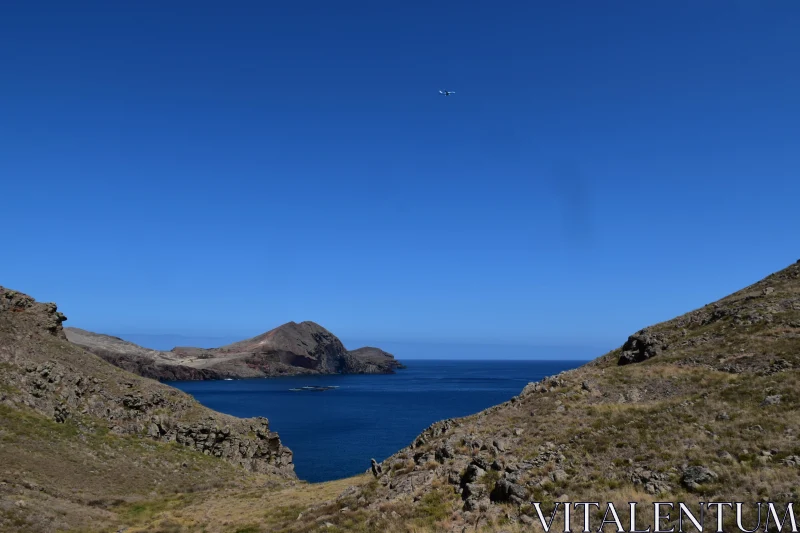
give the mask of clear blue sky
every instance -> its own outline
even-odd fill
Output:
[[[343,337],[392,341],[454,341],[619,345],[635,330],[712,301],[800,259],[800,1],[551,2],[299,2],[60,2],[7,2],[0,11],[0,173],[3,213],[0,283],[60,305],[72,325],[103,332],[244,337],[288,321],[315,320]]]

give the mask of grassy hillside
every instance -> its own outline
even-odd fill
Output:
[[[139,501],[230,486],[283,486],[295,479],[291,451],[281,445],[278,435],[269,430],[267,419],[238,419],[203,408],[190,396],[168,386],[126,372],[66,341],[61,325],[65,318],[53,304],[41,304],[26,295],[0,287],[0,512],[0,531],[52,531],[68,529],[107,531],[109,526],[123,523]]]

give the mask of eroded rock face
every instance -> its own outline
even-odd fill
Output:
[[[509,502],[519,505],[525,502],[528,494],[526,489],[522,486],[507,479],[500,479],[496,484],[490,495],[491,501],[504,503]]]
[[[8,390],[0,401],[11,407],[32,409],[60,423],[71,421],[83,425],[105,425],[112,433],[181,444],[204,454],[215,456],[254,472],[273,473],[294,479],[292,452],[282,445],[277,434],[269,430],[268,421],[263,418],[241,419],[215,412],[201,406],[187,394],[162,384],[126,372],[67,342],[60,325],[67,318],[57,311],[55,304],[39,304],[28,296],[0,287],[0,389]]]
[[[629,337],[622,348],[622,353],[617,364],[622,365],[641,362],[658,355],[668,348],[662,335],[650,333],[646,328]]]
[[[378,477],[382,472],[382,468],[377,462],[374,458],[372,459],[371,460],[371,471],[373,475],[373,476]]]
[[[278,434],[269,430],[268,420],[261,418],[249,419],[240,424],[221,426],[210,416],[207,420],[190,425],[179,424],[172,426],[157,419],[152,423],[151,430],[156,429],[158,434],[155,438],[168,441],[174,441],[193,448],[205,454],[219,457],[239,465],[250,471],[268,473],[277,471],[287,475],[293,471],[292,452],[281,444]]]
[[[58,311],[55,303],[36,303],[32,297],[16,291],[10,290],[0,286],[0,312],[23,313],[27,313],[25,317],[34,319],[33,327],[40,328],[53,335],[64,339],[62,323],[67,320],[66,316]]]

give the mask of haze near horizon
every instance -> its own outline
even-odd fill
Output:
[[[385,339],[340,338],[346,349],[355,349],[366,346],[378,347],[390,353],[402,362],[422,359],[455,360],[566,360],[587,361],[599,356],[616,347],[618,343],[573,344],[566,341],[560,344],[489,343],[461,342],[443,340],[435,341],[409,341]],[[187,346],[206,348],[216,348],[242,340],[242,337],[228,336],[217,337],[159,334],[141,334],[109,333],[111,335],[146,348],[168,351],[176,347]]]
[[[115,5],[99,2],[31,2],[6,6],[0,18],[0,103],[0,173],[9,221],[3,234],[7,260],[0,267],[1,284],[59,304],[73,326],[109,334],[243,339],[290,321],[314,320],[341,338],[396,342],[615,347],[636,330],[716,300],[795,261],[799,210],[800,73],[795,64],[800,51],[800,4],[748,2],[571,4],[457,4],[346,2],[278,6],[254,2]]]

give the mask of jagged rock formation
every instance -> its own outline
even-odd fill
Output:
[[[147,349],[115,337],[93,333],[74,328],[65,328],[69,340],[115,365],[143,376],[161,380],[193,380],[258,377],[303,374],[346,374],[359,373],[386,374],[403,367],[392,355],[377,348],[364,348],[348,351],[338,338],[324,328],[312,322],[290,322],[259,336],[218,348],[210,349],[187,347],[177,347],[168,352]]]
[[[394,356],[376,347],[363,347],[358,349],[350,351],[346,356],[346,367],[350,369],[350,373],[369,374],[379,374],[386,373],[386,367],[393,369],[404,368],[403,365],[395,360]]]
[[[664,344],[662,336],[654,335],[645,329],[631,335],[622,347],[622,353],[617,364],[621,365],[640,362],[655,356],[662,352],[669,347]]]
[[[67,341],[61,324],[66,318],[53,303],[37,303],[29,296],[0,287],[0,386],[0,401],[8,407],[30,409],[60,423],[73,419],[82,424],[102,425],[115,434],[122,436],[137,436],[158,441],[182,444],[207,455],[216,456],[255,472],[269,473],[294,478],[291,450],[281,445],[278,434],[271,432],[265,418],[241,419],[214,412],[201,406],[190,396],[177,390],[115,368]]]

